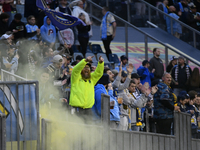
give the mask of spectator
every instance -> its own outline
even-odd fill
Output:
[[[70,53],[70,55],[73,55],[73,50],[71,48],[74,43],[74,34],[72,30],[73,29],[68,28],[67,29],[59,31],[58,34],[58,38],[61,46],[64,46],[65,49],[69,49],[68,53]]]
[[[18,14],[15,14],[14,19],[11,23],[9,27],[9,30],[13,32],[15,42],[17,42],[17,40],[21,39],[26,38],[26,33],[27,33],[25,25],[23,22],[21,22],[22,15],[20,13],[16,13]]]
[[[109,54],[112,54],[112,52],[110,48],[110,44],[113,39],[114,39],[116,32],[116,27],[117,25],[113,15],[109,12],[109,8],[107,7],[103,7],[102,13],[104,16],[102,20],[101,27],[101,36],[102,42],[103,42],[107,57],[109,60]]]
[[[81,55],[77,55],[76,58],[77,63],[79,63],[83,58]]]
[[[174,106],[174,100],[176,100],[176,96],[175,95],[170,87],[171,81],[171,76],[169,73],[165,73],[162,78],[163,82],[161,82],[157,85],[158,89],[158,90],[154,95],[154,119],[156,119],[156,131],[157,133],[168,134],[170,135],[171,131],[171,125],[173,121],[174,115],[173,117],[174,110],[176,111],[180,111],[180,109],[178,106]]]
[[[166,72],[171,73],[172,70],[175,65],[177,65],[177,57],[173,56],[170,58],[170,62],[166,69]]]
[[[153,80],[157,79],[161,79],[164,73],[164,69],[163,62],[159,57],[160,57],[160,50],[158,48],[154,48],[153,51],[153,53],[154,57],[150,59],[150,64],[151,70],[150,70],[151,72],[154,68],[155,70],[154,74],[154,78]]]
[[[66,70],[67,74],[68,72],[69,74],[71,67],[70,65],[72,56],[70,56],[70,55],[66,53],[67,54],[64,54],[62,55],[64,63],[63,64],[61,68],[63,69],[61,70]]]
[[[178,38],[180,38],[180,36],[182,33],[182,28],[180,24],[181,23],[177,23],[179,22],[173,20],[173,35]],[[174,19],[179,20],[182,13],[181,11],[178,11],[178,16],[176,13],[176,8],[174,6],[170,6],[169,9],[169,15],[174,18]],[[171,34],[171,19],[168,17],[166,17],[167,31],[167,32]]]
[[[168,10],[167,6],[169,1],[167,0],[162,0],[162,3],[161,3],[157,6],[158,8],[159,9],[167,14],[168,14]],[[159,13],[159,18],[160,16],[159,20],[160,18],[159,22],[160,20],[160,25],[159,26],[164,30],[166,30],[166,16],[161,13]]]
[[[98,120],[97,121],[101,119],[101,94],[105,94],[110,96],[110,102],[114,102],[114,108],[112,109],[110,109],[110,124],[111,128],[117,129],[118,126],[120,121],[119,111],[118,102],[114,96],[113,95],[113,89],[112,85],[109,80],[109,75],[107,74],[103,74],[103,75],[100,79],[95,87],[95,103],[93,107],[93,111],[96,116]]]
[[[178,13],[178,14],[180,17],[180,21],[181,21],[187,24],[187,17],[190,10],[190,9],[188,5],[188,0],[180,0],[180,2],[179,2],[175,5],[175,9],[177,12],[182,12],[180,14]]]
[[[53,56],[53,52],[52,48],[46,47],[43,49],[43,54],[44,58],[42,63],[41,64],[42,68],[46,68],[50,63],[52,63]]]
[[[8,24],[9,26],[12,20],[11,15],[11,10],[12,12],[11,4],[15,1],[13,0],[4,0],[3,7],[2,8],[4,12],[5,13],[6,13],[10,16],[8,22]]]
[[[44,18],[44,25],[40,28],[41,34],[41,35],[43,42],[45,42],[50,45],[51,49],[54,45],[56,40],[56,30],[54,26],[52,24],[50,19],[46,16]]]
[[[6,13],[2,13],[0,16],[0,36],[1,36],[6,33],[7,30],[8,32],[8,24],[9,18],[10,16]]]
[[[198,24],[200,21],[200,17],[198,13],[197,14],[197,9],[195,5],[194,4],[190,6],[191,11],[189,11],[187,18],[187,24],[193,28],[197,30],[199,30],[200,29],[198,25]]]
[[[119,71],[119,68],[122,62],[122,70],[127,71],[128,59],[129,58],[124,55],[123,54],[120,58],[121,62],[118,64],[119,65],[114,68],[118,71]],[[136,73],[137,72],[134,66],[134,69],[132,73]]]
[[[76,114],[81,117],[82,117],[86,122],[88,118],[90,122],[91,118],[92,120],[92,112],[91,108],[93,107],[95,101],[94,98],[94,87],[103,74],[104,62],[103,63],[104,59],[101,57],[99,58],[99,62],[95,72],[94,72],[90,74],[90,69],[91,65],[87,62],[91,62],[93,57],[89,56],[87,58],[80,61],[73,69],[71,76],[71,90],[70,99],[69,103],[72,107],[71,111],[73,115],[74,112],[78,113]]]
[[[78,38],[81,48],[81,50],[84,57],[87,49],[87,48],[89,40],[89,35],[88,31],[89,32],[91,28],[91,24],[90,22],[86,22],[85,15],[82,13],[80,13],[79,16],[79,18],[87,25],[85,26],[81,24],[77,25],[78,33]]]
[[[142,2],[138,1],[140,0],[135,0],[135,6],[134,4],[136,11],[136,15],[145,15],[146,8],[146,4]]]
[[[114,81],[114,75],[111,71],[109,67],[105,66],[104,69],[104,73],[109,75],[109,81],[112,82]],[[121,73],[120,71],[120,78],[121,77]],[[120,83],[121,78],[119,80]]]
[[[197,11],[198,12],[200,12],[200,1],[198,0],[193,0],[195,7],[196,5]]]
[[[186,84],[187,85],[186,88],[187,86],[187,91],[195,90],[199,88],[200,86],[200,77],[199,70],[196,66],[196,68],[194,68],[192,72],[190,77],[189,78],[189,79]]]
[[[18,62],[19,56],[16,52],[15,49],[16,51],[15,47],[11,46],[10,45],[7,51],[7,57],[3,57],[3,63],[5,66],[6,70],[14,74],[15,74],[16,70],[17,72],[18,66]],[[14,79],[9,79],[12,80]]]
[[[145,82],[148,82],[150,87],[151,87],[151,79],[155,78],[154,77],[155,68],[154,70],[153,68],[151,73],[148,68],[150,67],[150,64],[148,60],[144,60],[142,63],[142,67],[141,65],[137,70],[138,75],[141,77],[140,80],[143,85]]]
[[[186,90],[186,85],[187,81],[189,78],[191,74],[191,69],[185,62],[184,57],[180,56],[178,59],[178,65],[174,66],[173,70],[172,68],[172,74],[171,72],[172,78],[179,84],[175,85],[174,86],[174,92],[177,96],[178,95],[180,91],[185,90]]]
[[[35,26],[36,20],[35,22],[35,17],[32,15],[27,18],[28,22],[28,24],[26,26],[27,33],[27,37],[29,37],[29,40],[38,40],[38,38],[40,34],[40,30],[36,24]]]
[[[178,106],[180,107],[180,111],[183,112],[187,112],[186,105],[185,105],[187,102],[187,100],[189,96],[188,94],[181,94],[181,91],[178,96]]]
[[[4,42],[2,43],[6,43],[4,44],[11,46],[9,45],[14,45],[13,41],[12,41],[14,38],[13,34],[11,33],[13,32],[7,31],[6,33],[2,35],[1,40]]]
[[[68,4],[67,0],[59,0],[59,6],[54,10],[57,11],[71,15],[72,15],[71,10],[68,6]]]

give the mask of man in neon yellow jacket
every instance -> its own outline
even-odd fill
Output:
[[[99,59],[98,65],[96,69],[93,73],[90,73],[91,70],[90,69],[91,65],[88,63],[92,61],[92,57],[90,56],[89,55],[86,59],[82,59],[73,69],[71,76],[71,89],[70,100],[69,104],[74,108],[71,111],[72,115],[74,112],[78,112],[80,115],[81,116],[90,116],[92,115],[92,111],[91,109],[94,104],[95,100],[94,99],[94,87],[100,78],[102,77],[104,69],[104,60],[101,56]]]

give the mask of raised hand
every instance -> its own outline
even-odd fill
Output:
[[[92,58],[95,56],[88,56],[85,61],[88,62],[92,62]]]
[[[100,56],[99,59],[99,63],[100,63],[104,62],[104,58]]]
[[[132,73],[134,67],[133,64],[130,63],[127,67],[127,70],[129,74]]]

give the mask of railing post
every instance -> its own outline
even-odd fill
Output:
[[[149,118],[148,109],[146,107],[146,116],[145,114],[146,120],[146,132],[149,132]]]
[[[103,149],[106,150],[110,150],[110,97],[109,95],[101,94],[101,117],[103,128]]]
[[[148,14],[149,20],[151,23],[151,9],[149,5],[148,7]]]
[[[0,114],[0,150],[6,150],[6,118],[5,114],[1,113]]]
[[[193,30],[193,38],[194,44],[194,48],[196,48],[196,34]]]
[[[4,80],[3,70],[1,68],[1,81],[5,81]]]
[[[148,38],[146,34],[145,37],[145,59],[148,60]]]
[[[128,26],[129,25],[125,24],[125,43],[126,53],[127,58],[128,56]]]
[[[129,23],[130,21],[130,7],[129,0],[127,0],[127,19]]]
[[[172,18],[170,18],[170,23],[171,33],[173,36],[173,22]]]
[[[42,121],[41,128],[42,126],[41,131],[41,150],[46,150],[46,143],[45,130],[45,121],[43,118]]]
[[[109,7],[109,0],[106,0],[106,6]]]
[[[168,48],[169,47],[165,46],[165,69],[167,67],[168,63]]]

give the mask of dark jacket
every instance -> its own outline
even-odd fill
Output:
[[[142,84],[145,84],[143,83],[148,82],[151,88],[151,79],[155,78],[154,77],[154,73],[150,73],[148,68],[144,67],[145,66],[140,66],[137,70],[138,75],[142,78],[140,78]]]
[[[1,36],[6,33],[7,30],[8,32],[8,23],[6,23],[1,20],[0,21],[0,36]]]
[[[89,33],[88,32],[90,31],[91,27],[90,25],[83,26],[82,24],[78,25],[77,26],[78,32],[78,36],[81,37],[89,38]]]
[[[9,27],[9,31],[13,31],[13,29],[18,30],[18,32],[14,33],[14,37],[15,41],[19,39],[27,38],[26,37],[26,32],[27,34],[26,28],[24,23],[20,21],[21,22],[15,22],[17,21],[13,20],[10,25]]]
[[[173,69],[172,68],[172,72],[171,74],[173,79],[177,82],[178,82],[178,85],[174,85],[174,88],[179,88],[186,89],[186,83],[189,78],[190,74],[191,76],[191,69],[186,63],[185,65],[182,69],[180,65],[175,65]],[[188,67],[189,71],[188,69],[189,73],[189,76],[187,75],[187,71],[186,67]],[[177,78],[176,80],[176,68],[178,69]]]
[[[155,69],[154,75],[154,79],[161,79],[164,73],[164,68],[162,60],[160,58],[156,58],[154,55],[154,57],[150,59],[150,64],[151,70],[154,69]]]
[[[165,84],[166,83],[161,82],[156,86],[158,87],[158,91],[154,94],[154,118],[157,119],[170,119],[174,117],[173,115],[174,105],[174,97],[172,93],[173,93],[172,89]]]

